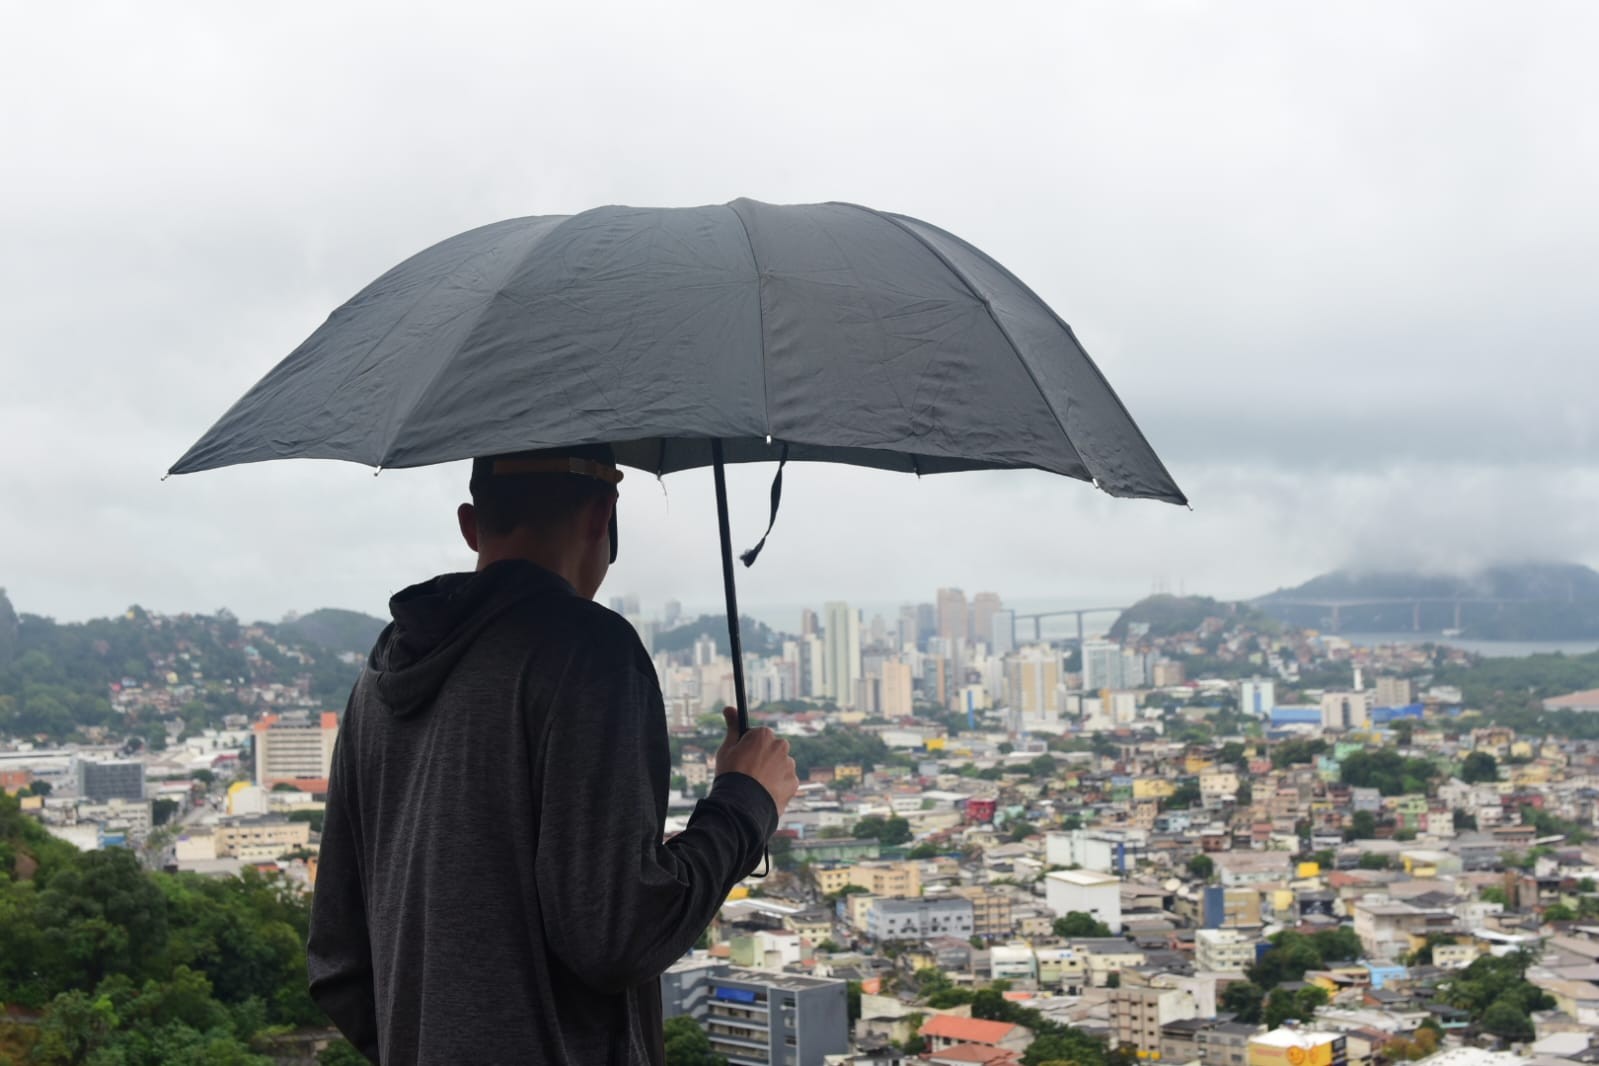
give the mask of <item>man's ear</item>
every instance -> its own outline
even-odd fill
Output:
[[[609,539],[609,523],[617,502],[617,497],[614,493],[609,496],[596,498],[592,504],[585,511],[583,533],[586,540],[596,541]]]
[[[475,553],[479,551],[479,533],[474,506],[469,503],[461,503],[458,508],[457,513],[458,523],[461,534],[469,549]]]

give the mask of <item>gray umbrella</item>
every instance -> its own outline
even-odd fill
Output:
[[[676,209],[602,207],[575,215],[516,218],[461,233],[400,263],[355,296],[241,399],[170,469],[173,474],[290,457],[336,458],[379,467],[411,467],[530,449],[608,442],[620,463],[657,474],[711,465],[715,471],[732,652],[741,721],[746,707],[722,464],[777,459],[831,461],[921,474],[989,468],[1033,468],[1091,481],[1110,495],[1187,501],[1067,324],[1005,268],[961,238],[914,218],[842,203],[778,206],[742,199],[726,205]]]

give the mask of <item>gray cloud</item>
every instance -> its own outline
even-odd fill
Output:
[[[547,9],[289,6],[271,16],[172,5],[47,7],[12,18],[0,54],[0,143],[5,143],[0,259],[0,578],[23,608],[81,618],[139,601],[166,609],[231,607],[256,616],[330,603],[375,610],[396,586],[463,560],[452,540],[459,471],[368,472],[303,463],[156,482],[157,475],[247,386],[372,276],[436,239],[498,217],[572,211],[603,202],[850,199],[930,218],[993,252],[1070,320],[1197,505],[1190,511],[1104,499],[1085,487],[1027,474],[915,480],[820,467],[795,471],[768,557],[745,576],[747,600],[909,599],[945,583],[1048,595],[1136,595],[1162,579],[1228,595],[1249,595],[1349,561],[1465,567],[1500,556],[1599,559],[1599,434],[1592,415],[1599,264],[1599,132],[1586,113],[1599,85],[1591,57],[1599,16],[1589,4],[1357,4],[1322,10],[1279,4],[1148,3],[1003,8],[982,19],[957,4],[818,5],[792,15],[729,4]],[[628,483],[629,548],[608,589],[713,603],[718,583],[706,475]],[[739,530],[763,525],[766,472],[736,472]]]

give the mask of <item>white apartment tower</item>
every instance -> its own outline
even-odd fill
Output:
[[[842,601],[825,604],[825,630],[824,634],[826,694],[841,708],[852,708],[856,698],[856,683],[862,676],[860,620],[858,612]]]

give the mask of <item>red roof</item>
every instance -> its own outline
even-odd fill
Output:
[[[947,1015],[934,1015],[924,1021],[919,1030],[924,1037],[940,1037],[966,1043],[995,1045],[1013,1035],[1017,1027],[1012,1023]]]
[[[954,1045],[941,1051],[933,1052],[923,1056],[929,1063],[955,1065],[960,1064],[972,1064],[972,1066],[1005,1066],[1016,1063],[1019,1057],[1017,1052],[999,1049],[989,1045],[967,1043]]]

